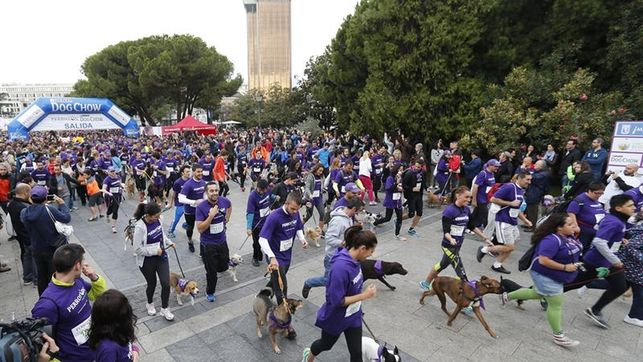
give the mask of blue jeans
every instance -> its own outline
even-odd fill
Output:
[[[324,263],[325,271],[323,276],[319,276],[310,278],[305,281],[304,284],[305,285],[311,288],[316,287],[326,286],[328,276],[330,271],[330,267],[331,263],[330,262],[331,256],[326,255],[324,258]]]
[[[184,213],[184,207],[183,205],[177,206],[179,205],[175,206],[175,212],[174,219],[171,226],[169,231],[170,233],[174,233],[177,225]]]
[[[21,249],[21,263],[23,267],[23,282],[32,282],[37,283],[37,277],[36,264],[32,252],[31,246],[20,243]]]

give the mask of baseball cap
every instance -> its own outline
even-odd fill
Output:
[[[110,172],[115,171],[115,168],[111,166],[107,168],[107,171]]]
[[[48,189],[46,187],[42,186],[36,186],[32,188],[31,192],[31,196],[32,200],[37,202],[44,201],[47,197],[48,193]]]
[[[357,193],[361,191],[361,190],[356,184],[352,182],[345,185],[345,191],[350,192]]]
[[[499,167],[501,165],[499,161],[495,159],[489,159],[491,160],[487,161],[487,166],[492,166]]]

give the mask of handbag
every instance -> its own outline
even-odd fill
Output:
[[[73,234],[74,230],[72,225],[65,224],[59,221],[55,220],[53,216],[48,207],[48,206],[44,205],[51,219],[54,224],[55,228],[58,233],[63,235],[67,237],[71,236]]]

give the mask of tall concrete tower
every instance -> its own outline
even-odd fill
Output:
[[[291,88],[291,0],[243,0],[247,15],[248,76],[248,89],[268,90],[272,84],[277,83],[282,87]]]

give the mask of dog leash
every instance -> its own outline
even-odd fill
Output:
[[[176,247],[173,247],[175,255],[177,260],[177,264],[178,264],[180,270],[183,277],[183,278],[187,278],[186,277],[183,270],[178,256],[178,251],[177,253]]]
[[[365,315],[362,311],[362,322],[366,328],[373,338],[375,342],[377,342],[379,345],[379,341],[378,339],[374,334],[366,322],[364,318],[364,314]]]

